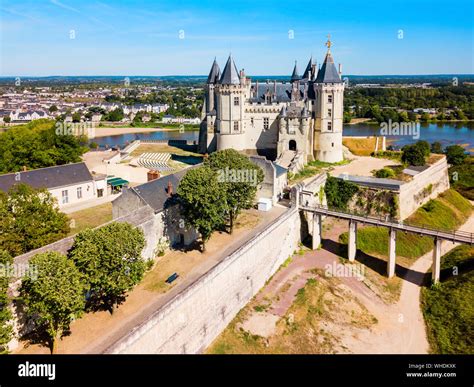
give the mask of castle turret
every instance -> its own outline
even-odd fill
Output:
[[[343,115],[343,101],[344,85],[335,66],[330,49],[332,44],[328,37],[327,45],[328,49],[324,62],[319,70],[314,83],[315,98],[314,109],[315,122],[314,123],[314,155],[317,160],[328,162],[337,162],[343,160],[342,145]]]
[[[208,76],[205,88],[205,97],[202,112],[199,139],[199,151],[203,153],[213,152],[216,148],[215,130],[216,108],[216,102],[215,86],[219,81],[221,75],[219,67],[216,60],[215,58]]]
[[[238,150],[245,150],[245,144],[243,122],[243,109],[245,94],[245,89],[249,83],[242,79],[231,55],[230,54],[218,84],[216,85],[217,107],[217,117],[216,121],[217,133],[217,150],[221,150],[231,148]]]
[[[292,85],[291,92],[291,101],[298,101],[300,98],[299,82],[301,78],[298,73],[297,64],[296,60],[295,63],[293,71],[290,80]]]

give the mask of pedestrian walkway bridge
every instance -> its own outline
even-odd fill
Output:
[[[312,228],[312,248],[315,249],[321,244],[322,228],[322,216],[329,216],[349,221],[348,256],[349,261],[355,261],[357,246],[357,224],[364,224],[388,228],[389,232],[389,253],[387,265],[387,273],[389,278],[395,275],[396,245],[396,232],[412,233],[424,236],[432,237],[434,241],[432,275],[432,281],[435,283],[439,282],[440,274],[441,246],[441,241],[444,240],[455,243],[474,244],[474,233],[452,230],[445,230],[410,224],[387,218],[381,218],[346,212],[320,205],[303,205],[299,204],[299,209],[312,214]]]

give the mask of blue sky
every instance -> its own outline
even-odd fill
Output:
[[[0,0],[0,76],[92,75],[194,75],[207,74],[215,56],[222,68],[229,53],[233,54],[238,68],[244,68],[248,75],[289,75],[296,59],[302,72],[311,55],[319,62],[324,58],[327,33],[331,34],[332,50],[336,63],[342,63],[344,74],[433,74],[474,73],[473,0],[402,0],[356,1],[334,0],[325,1],[261,0],[240,1],[196,0],[155,1],[147,0],[94,1],[86,0]]]

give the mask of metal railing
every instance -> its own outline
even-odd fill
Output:
[[[417,224],[411,224],[405,221],[398,221],[392,218],[371,216],[350,212],[336,208],[332,208],[318,204],[310,206],[299,205],[301,210],[308,211],[355,221],[362,223],[366,223],[378,226],[392,228],[403,231],[415,233],[428,236],[441,238],[455,242],[474,244],[474,234],[469,232],[448,229],[434,228]]]

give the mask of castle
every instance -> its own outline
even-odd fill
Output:
[[[329,39],[326,44],[328,48],[324,63],[317,69],[312,57],[302,75],[299,75],[296,63],[289,82],[253,82],[245,76],[244,70],[238,71],[231,54],[222,73],[215,59],[213,63],[206,84],[199,138],[199,149],[202,154],[231,148],[251,154],[263,155],[272,160],[281,161],[281,165],[286,166],[295,158],[299,157],[302,163],[314,160],[334,163],[343,160],[342,144],[343,106],[344,84],[341,79],[341,67],[337,70],[330,50],[331,43]]]

